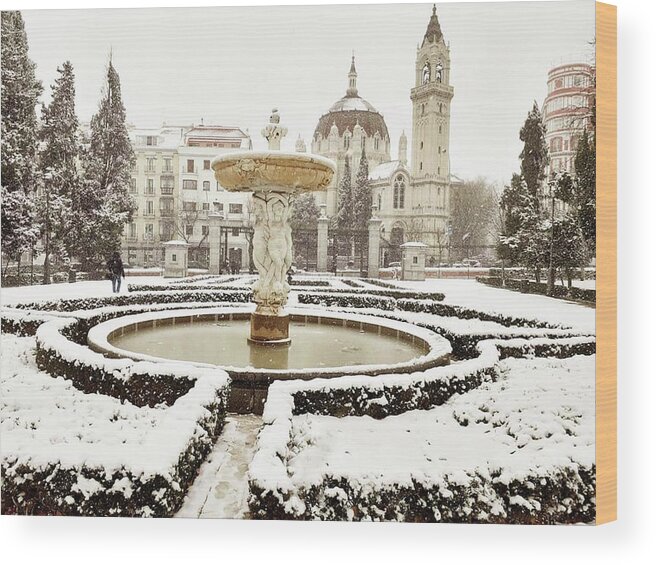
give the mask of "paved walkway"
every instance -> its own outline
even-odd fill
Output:
[[[226,419],[226,424],[211,453],[201,468],[198,477],[189,490],[184,503],[176,517],[195,518],[247,518],[248,507],[247,503],[248,489],[247,475],[248,467],[253,456],[257,435],[262,425],[262,418],[254,415],[229,415]]]

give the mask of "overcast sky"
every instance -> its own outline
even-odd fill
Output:
[[[265,145],[259,133],[275,105],[290,131],[282,147],[291,150],[299,133],[309,143],[319,116],[345,93],[352,49],[356,55],[359,93],[384,115],[392,140],[394,160],[401,131],[412,134],[410,89],[413,85],[416,49],[423,36],[431,13],[431,4],[390,4],[384,5],[296,6],[284,7],[79,10],[23,10],[32,60],[37,64],[37,75],[46,88],[43,100],[48,101],[57,66],[67,59],[72,62],[76,75],[78,117],[87,122],[97,107],[110,47],[121,81],[128,120],[139,128],[203,121],[249,128],[256,149]],[[518,167],[519,142],[518,132],[534,99],[541,105],[546,93],[547,70],[560,62],[592,61],[593,53],[590,43],[594,37],[594,1],[576,0],[564,2],[492,3],[450,3],[437,5],[441,28],[451,48],[451,82],[455,89],[451,121],[451,171],[466,179],[482,175],[496,182],[505,182]]]

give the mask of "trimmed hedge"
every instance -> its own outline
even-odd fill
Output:
[[[336,520],[393,520],[417,522],[508,523],[576,523],[593,521],[595,514],[595,467],[582,467],[573,463],[540,473],[535,473],[506,482],[500,470],[492,470],[490,478],[473,471],[467,474],[468,478],[444,476],[415,479],[402,483],[360,482],[345,476],[324,474],[320,483],[295,488],[288,477],[284,459],[292,429],[292,417],[306,413],[338,417],[351,416],[368,416],[379,419],[414,409],[430,409],[497,376],[499,360],[505,357],[540,356],[566,357],[594,352],[594,338],[583,338],[486,341],[479,343],[480,358],[426,372],[422,378],[409,377],[407,384],[397,380],[387,385],[384,377],[371,381],[356,381],[354,377],[346,377],[330,382],[274,383],[264,413],[265,425],[258,438],[257,450],[249,471],[249,509],[254,519]]]
[[[506,279],[504,286],[502,278],[494,277],[477,277],[477,281],[486,285],[518,291],[524,293],[538,294],[547,296],[548,287],[547,283],[537,283],[534,281],[523,279],[519,280],[515,279]],[[584,289],[576,287],[569,288],[561,285],[555,285],[551,296],[561,298],[596,303],[596,289]]]
[[[383,310],[393,310],[396,306],[396,300],[390,297],[376,296],[369,294],[334,294],[330,293],[320,294],[299,293],[297,298],[299,303],[317,305],[328,307],[369,308],[375,308]]]
[[[529,269],[521,267],[508,267],[502,270],[500,267],[489,268],[488,276],[495,278],[502,278],[502,272],[505,271],[506,278],[517,279],[524,279],[533,280],[535,274],[533,269]],[[583,272],[583,280],[596,280],[596,269],[592,268],[585,268]],[[572,269],[572,272],[576,274],[575,279],[580,280],[581,269]],[[561,270],[557,270],[557,274],[561,274]]]
[[[56,461],[44,467],[34,467],[22,460],[7,458],[2,461],[2,486],[3,514],[10,514],[88,516],[163,517],[173,516],[182,505],[187,491],[196,478],[201,465],[211,451],[224,426],[227,394],[227,386],[217,390],[216,398],[204,406],[204,415],[196,423],[200,430],[190,437],[187,446],[172,469],[164,469],[148,476],[131,470],[128,465],[115,470],[90,467],[65,467]],[[79,487],[81,480],[83,484],[94,484],[92,492]]]
[[[495,477],[491,480],[477,472],[467,476],[469,481],[463,484],[462,478],[441,477],[435,482],[414,479],[408,484],[389,484],[376,487],[341,476],[325,475],[323,481],[297,493],[298,502],[281,504],[279,494],[259,487],[251,481],[249,504],[252,519],[427,522],[515,524],[544,524],[589,523],[595,520],[596,466],[576,468],[572,465],[546,474],[532,474],[506,484]]]
[[[139,292],[102,297],[93,297],[17,304],[16,308],[28,310],[49,311],[65,311],[88,310],[111,306],[123,306],[148,303],[157,303],[164,304],[186,302],[249,302],[252,295],[251,291],[242,289],[238,290],[209,290],[197,289],[192,291],[175,291]]]
[[[87,335],[80,327],[87,328],[87,321],[58,319],[43,325],[37,330],[36,341],[36,362],[39,369],[55,377],[62,377],[70,380],[77,389],[90,394],[94,393],[107,395],[140,406],[154,407],[161,404],[170,406],[179,398],[189,392],[195,384],[195,377],[170,374],[170,366],[147,362],[137,362],[126,359],[108,359],[78,343],[81,335]],[[78,334],[75,341],[68,339],[67,335]]]
[[[399,299],[397,302],[397,308],[411,312],[422,312],[449,317],[458,317],[464,319],[478,319],[484,321],[491,321],[507,327],[511,327],[515,326],[522,327],[547,328],[556,329],[559,327],[545,322],[497,314],[491,314],[484,312],[459,306],[437,303],[414,299]]]

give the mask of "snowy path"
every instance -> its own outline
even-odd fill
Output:
[[[176,517],[191,518],[246,518],[248,489],[247,474],[249,465],[254,453],[256,437],[262,425],[262,418],[254,415],[229,415],[226,419],[225,427],[209,457],[200,469],[199,476],[189,490],[184,503]]]

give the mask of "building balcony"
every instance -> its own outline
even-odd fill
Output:
[[[175,210],[171,209],[160,209],[160,217],[171,217],[175,216]]]
[[[163,195],[173,195],[174,191],[174,187],[161,187],[160,189],[160,193]]]

